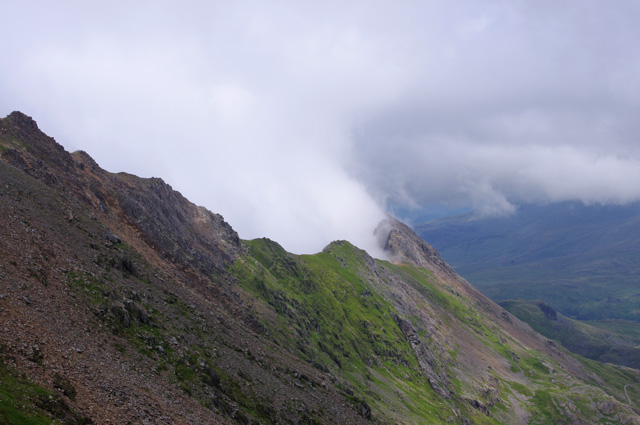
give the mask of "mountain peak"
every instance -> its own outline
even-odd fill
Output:
[[[437,251],[430,245],[423,240],[409,227],[393,217],[389,216],[381,222],[375,230],[375,233],[381,246],[386,252],[390,254],[392,261],[397,263],[410,264],[427,269],[440,277],[447,279],[455,278],[457,276],[454,270],[442,259]]]
[[[36,121],[31,117],[19,111],[14,111],[5,118],[13,125],[24,129],[39,130]]]
[[[35,120],[22,112],[14,111],[4,119],[0,119],[0,131],[4,147],[3,158],[14,166],[23,170],[35,177],[50,182],[57,179],[56,174],[61,171],[67,173],[72,172],[74,164],[72,159],[61,145],[40,130]]]

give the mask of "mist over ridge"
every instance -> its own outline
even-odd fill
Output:
[[[33,116],[44,131],[55,135],[68,150],[84,149],[109,171],[126,170],[142,176],[160,175],[191,200],[223,215],[245,239],[268,236],[297,254],[317,252],[332,240],[347,239],[379,257],[373,230],[392,204],[419,208],[425,205],[472,209],[486,215],[512,213],[517,204],[568,201],[622,204],[640,200],[640,151],[637,113],[640,97],[640,54],[635,46],[640,5],[625,1],[537,3],[490,1],[481,4],[465,0],[454,5],[444,1],[391,3],[387,1],[314,4],[284,1],[268,5],[255,1],[227,4],[196,1],[186,3],[134,4],[117,1],[104,5],[26,1],[4,5],[5,24],[0,31],[5,40],[0,75],[0,116],[19,109]]]

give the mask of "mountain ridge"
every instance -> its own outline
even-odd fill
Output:
[[[1,316],[6,328],[0,334],[0,378],[15,390],[0,394],[0,419],[8,423],[108,423],[311,423],[588,423],[594,418],[603,423],[638,423],[639,395],[626,385],[640,381],[639,371],[597,364],[575,357],[539,334],[487,298],[452,271],[430,246],[399,222],[391,220],[385,242],[395,262],[377,260],[346,241],[331,242],[320,254],[297,256],[268,239],[242,241],[222,217],[194,205],[161,180],[105,172],[84,152],[69,154],[24,114],[14,113],[0,121],[0,220],[3,236],[0,244]]]

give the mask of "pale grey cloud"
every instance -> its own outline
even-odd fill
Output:
[[[58,2],[22,1],[3,5],[3,58],[0,62],[0,107],[5,114],[17,108],[35,117],[41,127],[69,149],[85,149],[110,171],[124,170],[146,176],[160,175],[192,200],[222,214],[246,238],[269,236],[296,252],[315,252],[333,239],[348,239],[374,252],[373,230],[388,201],[409,205],[424,204],[469,205],[488,213],[509,212],[514,201],[554,201],[579,198],[587,202],[625,202],[638,199],[639,134],[640,54],[635,45],[640,35],[636,24],[640,8],[632,1],[454,1],[360,1],[348,2],[246,1]]]
[[[444,16],[451,19],[441,40],[447,51],[428,56],[408,82],[407,95],[394,104],[384,106],[373,119],[360,124],[355,151],[367,153],[352,164],[358,175],[380,194],[396,204],[446,204],[453,207],[469,205],[485,213],[512,212],[515,202],[551,202],[571,199],[587,202],[629,202],[639,200],[638,172],[640,164],[639,123],[637,119],[640,83],[638,68],[640,53],[631,46],[640,34],[634,22],[640,15],[640,4],[624,1],[611,3],[562,1],[558,2],[495,2],[478,6],[484,10],[477,19],[465,20],[463,11]]]

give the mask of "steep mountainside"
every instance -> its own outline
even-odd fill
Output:
[[[566,315],[580,319],[593,320],[610,318],[640,321],[640,311],[637,307],[640,299],[640,203],[624,206],[583,205],[579,203],[568,202],[541,206],[531,205],[520,206],[515,214],[506,217],[478,218],[468,214],[416,225],[416,232],[423,238],[430,241],[453,267],[492,299],[541,299]]]
[[[191,203],[161,180],[105,172],[84,152],[69,153],[38,129],[33,120],[17,111],[0,121],[0,409],[0,423],[265,424],[375,423],[380,424],[616,423],[640,424],[640,371],[601,364],[571,354],[539,334],[481,294],[444,263],[439,254],[404,225],[390,218],[377,229],[378,237],[394,262],[377,260],[345,241],[332,242],[319,254],[296,256],[268,239],[243,241],[221,217]]]

